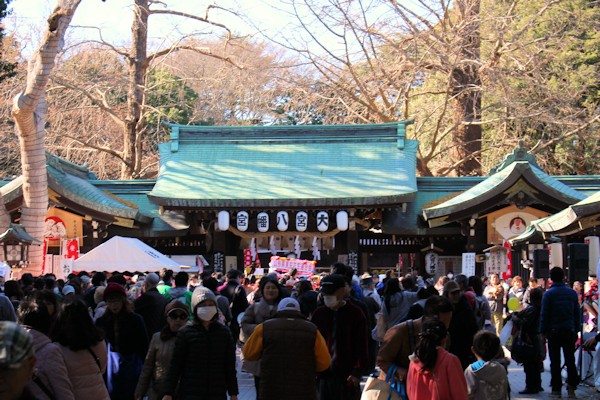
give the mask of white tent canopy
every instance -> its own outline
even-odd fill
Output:
[[[158,271],[163,268],[171,269],[176,272],[181,270],[180,264],[169,258],[138,239],[118,236],[115,236],[74,261],[73,266],[73,271],[114,271],[118,272],[131,271]]]

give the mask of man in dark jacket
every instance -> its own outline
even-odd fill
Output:
[[[232,319],[230,323],[230,327],[234,340],[238,341],[240,329],[238,321],[238,316],[245,311],[249,304],[247,300],[244,288],[241,286],[240,281],[242,275],[240,271],[234,269],[227,271],[227,284],[221,289],[220,294],[228,299],[231,309]]]
[[[459,359],[463,368],[466,369],[471,363],[476,361],[471,349],[474,336],[479,329],[474,312],[459,285],[456,281],[452,280],[444,283],[443,293],[444,297],[448,298],[454,307],[450,324],[448,330],[450,337],[450,343],[449,352],[457,356]]]
[[[312,316],[312,322],[316,325],[326,341],[332,359],[330,368],[319,376],[317,382],[317,398],[321,400],[355,398],[360,390],[360,380],[368,365],[367,320],[361,309],[348,300],[351,289],[342,275],[333,274],[321,279],[321,291],[325,305],[317,308]]]
[[[156,288],[159,282],[159,276],[155,273],[149,273],[145,279],[142,288],[143,294],[133,302],[134,306],[134,310],[137,314],[141,315],[145,323],[147,329],[148,337],[159,331],[165,326],[166,322],[164,315],[164,311],[168,301]]]
[[[275,317],[257,326],[245,345],[243,351],[244,357],[249,360],[260,360],[261,378],[259,400],[279,399],[284,400],[315,400],[315,378],[316,372],[323,371],[330,367],[331,360],[326,342],[314,324],[306,320],[301,312],[299,303],[294,298],[284,298],[278,305]],[[294,363],[294,374],[293,379],[289,379],[289,363],[291,359]]]
[[[551,379],[552,395],[560,398],[562,385],[561,368],[561,349],[567,368],[567,388],[569,397],[575,396],[575,390],[580,381],[575,364],[575,345],[581,326],[579,304],[576,292],[564,283],[564,273],[561,267],[554,267],[551,271],[552,286],[543,294],[540,322],[540,332],[547,338],[551,369]]]

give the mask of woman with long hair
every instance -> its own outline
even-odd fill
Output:
[[[107,383],[111,399],[132,399],[148,348],[148,339],[144,322],[141,316],[133,312],[133,305],[127,298],[126,290],[122,285],[115,282],[110,282],[103,293],[107,306],[105,313],[96,320],[96,325],[104,332],[109,348],[108,353],[109,357],[107,369]]]
[[[194,317],[192,323],[185,326],[177,334],[173,353],[165,381],[165,395],[162,400],[171,400],[175,397],[179,400],[226,400],[228,393],[231,400],[237,400],[238,388],[236,369],[235,343],[230,330],[218,321],[218,313],[216,303],[216,297],[210,289],[200,286],[195,289],[192,295],[191,304]]]
[[[135,393],[135,400],[142,399],[146,394],[150,400],[161,400],[165,393],[164,382],[168,368],[172,358],[177,334],[179,330],[185,326],[189,319],[188,305],[176,300],[169,303],[165,309],[165,313],[167,324],[160,332],[155,333],[152,337],[149,348],[137,386]]]
[[[20,304],[17,313],[18,322],[28,330],[33,340],[36,362],[33,378],[29,380],[27,387],[34,398],[39,399],[74,400],[73,389],[62,354],[57,344],[52,342],[49,335],[54,322],[44,301],[34,296],[28,296]]]
[[[283,295],[282,288],[276,279],[269,277],[263,277],[260,281],[259,288],[260,300],[252,304],[247,308],[240,324],[241,328],[240,341],[245,342],[253,332],[256,326],[273,317],[277,311],[277,306]],[[254,377],[257,398],[259,393],[260,377],[260,361],[253,361],[243,360],[242,365],[242,370],[252,373]]]
[[[442,399],[453,400],[466,400],[468,395],[466,381],[461,364],[458,358],[444,349],[447,337],[447,331],[445,325],[437,318],[429,318],[422,321],[422,329],[415,349],[415,353],[411,358],[407,379],[407,390],[408,398],[412,400],[438,400]]]
[[[65,305],[59,318],[53,339],[58,344],[63,356],[69,377],[73,387],[73,393],[76,400],[102,399],[110,399],[103,377],[107,363],[107,349],[102,332],[95,326],[85,303],[81,299],[77,299],[71,303]]]

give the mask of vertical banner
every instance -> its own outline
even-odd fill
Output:
[[[467,252],[469,253],[462,253],[462,274],[468,277],[475,276],[476,261],[475,259],[476,253],[472,252]]]
[[[214,272],[224,272],[225,258],[225,254],[222,252],[217,252],[213,253],[213,268]]]
[[[500,276],[504,276],[508,265],[507,258],[507,248],[494,248],[490,250],[490,251],[486,261],[486,275],[497,274]]]
[[[348,263],[347,265],[352,268],[355,274],[358,274],[358,266],[359,268],[358,262],[359,254],[358,256],[358,251],[352,250],[348,252]]]
[[[42,255],[43,255],[42,266],[41,274],[43,275],[48,272],[47,269],[47,255],[48,239],[45,238],[43,242],[43,246]],[[51,271],[52,267],[50,266],[49,270]]]
[[[584,243],[588,244],[589,254],[589,262],[588,267],[590,275],[594,274],[600,258],[600,238],[597,236],[589,236],[584,238]]]
[[[549,265],[550,269],[554,267],[563,267],[563,258],[562,243],[552,243],[548,245],[549,255]]]
[[[503,241],[503,246],[506,250],[506,272],[502,272],[502,279],[506,279],[512,277],[512,249],[511,245],[509,241]]]

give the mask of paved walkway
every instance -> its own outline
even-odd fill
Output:
[[[525,376],[522,366],[518,365],[513,361],[509,367],[509,379],[511,387],[511,399],[517,400],[526,399],[549,399],[550,370],[549,360],[547,359],[544,364],[544,371],[542,374],[542,384],[545,391],[535,395],[521,395],[517,393],[525,388]],[[253,376],[240,370],[240,363],[238,357],[238,382],[240,393],[238,397],[239,400],[256,400]],[[578,388],[576,392],[578,399],[589,400],[600,400],[600,393],[595,390],[593,386],[593,379],[591,371],[584,375],[590,375]],[[586,360],[587,364],[583,366],[584,372],[588,370],[589,361]],[[563,398],[566,398],[566,389],[563,389]]]

